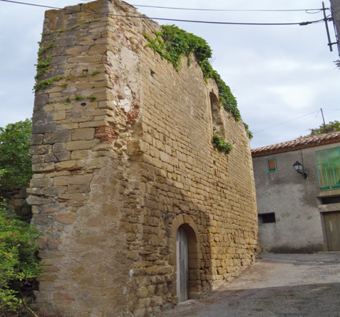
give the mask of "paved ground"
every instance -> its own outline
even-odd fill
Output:
[[[179,305],[170,311],[164,313],[160,316],[173,317],[191,316],[206,317],[219,317],[225,316],[229,317],[256,316],[307,316],[317,317],[340,316],[340,251],[307,255],[295,254],[262,254],[262,258],[252,267],[246,270],[237,278],[226,284],[206,298],[196,301],[188,301]]]

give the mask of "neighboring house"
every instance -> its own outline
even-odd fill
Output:
[[[308,252],[340,250],[340,131],[325,134],[302,138],[291,141],[263,147],[252,150],[257,197],[259,228],[259,243],[262,251],[275,252]],[[295,172],[296,162],[301,163],[304,169],[299,173]]]

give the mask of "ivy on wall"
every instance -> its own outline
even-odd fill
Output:
[[[222,137],[218,135],[214,134],[213,137],[213,142],[218,150],[227,154],[229,154],[230,153],[232,149],[232,145],[229,143],[224,141]]]
[[[207,79],[211,78],[215,80],[219,90],[219,98],[222,105],[235,119],[237,121],[241,121],[241,115],[237,106],[237,102],[230,89],[221,78],[219,74],[212,67],[208,59],[212,57],[212,50],[205,40],[197,36],[183,30],[174,25],[161,25],[162,31],[160,32],[157,31],[153,32],[156,37],[154,38],[146,34],[143,36],[150,42],[145,46],[151,48],[163,58],[172,64],[177,71],[179,71],[182,57],[187,57],[188,66],[191,64],[191,54],[194,53],[198,63],[202,70],[204,78]],[[248,125],[244,124],[249,138],[252,139],[252,134],[249,130]]]
[[[87,20],[80,23],[71,28],[64,29],[60,29],[55,32],[51,32],[43,33],[42,36],[47,36],[55,33],[55,35],[51,42],[47,45],[41,48],[41,42],[37,42],[40,46],[38,53],[38,63],[34,65],[36,66],[37,73],[35,77],[36,82],[33,88],[36,91],[42,90],[53,84],[55,82],[65,79],[63,76],[58,76],[54,77],[44,80],[40,80],[41,76],[45,74],[49,70],[51,69],[51,61],[54,56],[51,52],[56,46],[55,42],[58,36],[62,33],[68,31],[72,31],[72,30],[82,26],[82,25],[100,21],[100,19],[94,19],[90,20]],[[98,71],[91,74],[94,75],[98,74]],[[47,53],[51,54],[46,57]],[[67,85],[63,87],[64,89]]]

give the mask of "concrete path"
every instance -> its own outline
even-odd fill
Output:
[[[297,254],[262,254],[262,258],[252,267],[244,271],[240,276],[203,299],[196,301],[188,301],[180,304],[170,311],[165,312],[160,316],[173,317],[191,316],[208,317],[213,317],[272,316],[308,316],[317,317],[340,316],[340,252],[328,252],[307,255]]]

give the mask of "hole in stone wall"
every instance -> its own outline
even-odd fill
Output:
[[[81,106],[86,106],[86,103],[81,103]]]
[[[152,77],[154,77],[156,73],[152,70],[150,68],[150,73]]]
[[[220,103],[216,95],[212,92],[210,92],[210,98],[211,110],[213,129],[213,133],[215,133],[223,137],[224,135],[224,129],[223,122],[221,114],[221,108]]]

